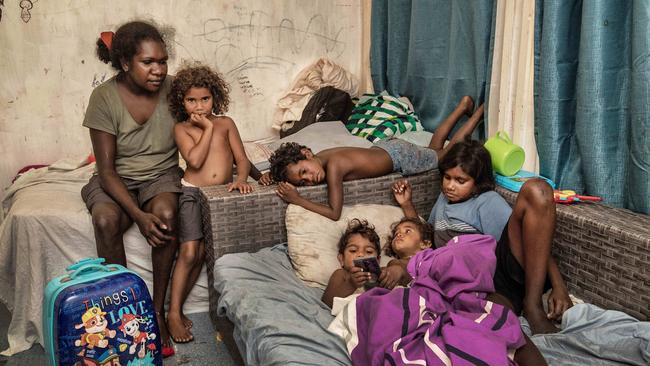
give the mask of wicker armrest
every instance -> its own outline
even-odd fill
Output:
[[[623,311],[641,320],[650,320],[650,217],[624,209],[616,208],[593,202],[584,202],[572,205],[557,205],[557,217],[556,230],[553,247],[553,255],[568,286],[570,292],[586,301],[608,309]],[[496,189],[510,204],[514,203],[517,194],[500,187]]]

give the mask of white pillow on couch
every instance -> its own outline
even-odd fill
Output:
[[[384,248],[392,224],[399,221],[404,216],[400,207],[388,205],[362,204],[343,207],[341,217],[338,221],[334,221],[296,205],[290,204],[287,209],[285,219],[288,243],[288,253],[297,275],[307,286],[325,288],[331,275],[340,265],[337,259],[339,239],[345,231],[349,221],[355,218],[360,219],[365,219],[374,226],[381,241],[381,248]],[[382,254],[380,264],[384,267],[392,258]]]

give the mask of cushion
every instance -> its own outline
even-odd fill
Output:
[[[349,132],[341,121],[330,121],[328,122],[318,122],[310,125],[291,135],[287,136],[268,145],[269,149],[273,151],[280,147],[281,144],[287,142],[295,142],[308,147],[315,153],[330,148],[344,146],[359,147],[366,148],[374,145],[367,140],[353,135]]]
[[[378,94],[364,94],[350,116],[346,124],[346,128],[354,135],[365,138],[372,142],[395,137],[407,131],[422,131],[423,127],[418,117],[413,111],[408,104],[396,97],[390,95]]]
[[[274,149],[270,149],[267,144],[255,142],[244,142],[243,145],[247,156],[252,165],[254,165],[257,169],[261,171],[269,169],[270,165],[268,160]]]
[[[338,253],[338,241],[346,229],[349,221],[355,218],[364,219],[374,225],[381,241],[381,249],[385,245],[392,224],[399,221],[403,216],[402,209],[396,206],[371,204],[361,204],[343,207],[341,218],[337,221],[333,221],[325,217],[296,205],[290,204],[287,209],[285,218],[288,244],[288,252],[297,275],[307,286],[325,288],[332,273],[340,267],[337,257]],[[384,266],[391,260],[386,255],[382,255],[380,263]]]

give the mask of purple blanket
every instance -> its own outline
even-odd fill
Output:
[[[514,351],[525,343],[518,319],[512,312],[498,304],[485,300],[486,295],[494,290],[492,279],[496,263],[494,251],[496,242],[490,235],[465,235],[454,238],[442,249],[421,251],[409,261],[408,270],[415,280],[409,288],[398,288],[391,291],[381,288],[376,288],[361,295],[356,300],[356,324],[349,324],[352,331],[346,338],[353,365],[514,365]],[[354,313],[347,312],[347,318],[354,318]]]

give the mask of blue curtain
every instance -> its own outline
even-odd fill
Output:
[[[639,212],[650,213],[650,146],[647,139],[650,134],[650,2],[645,0],[616,1],[606,0],[581,1],[577,0],[547,1],[538,0],[536,4],[535,55],[535,134],[540,160],[540,172],[555,181],[560,187],[603,197],[608,204],[626,207]]]
[[[371,71],[375,92],[386,90],[392,95],[409,97],[425,128],[431,131],[450,113],[463,95],[472,95],[476,106],[485,99],[486,83],[489,79],[490,40],[493,24],[493,1],[453,0],[373,0],[371,19]]]

